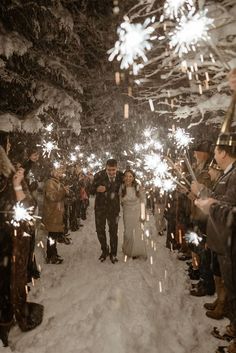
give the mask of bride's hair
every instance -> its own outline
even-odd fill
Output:
[[[126,173],[131,173],[134,178],[133,182],[132,180],[132,185],[135,189],[136,196],[139,197],[140,195],[140,190],[139,192],[140,186],[137,182],[135,178],[136,178],[135,174],[132,170],[128,169],[127,171],[126,169],[123,175],[123,179],[125,177]],[[121,194],[122,198],[126,195],[127,191],[126,185],[125,185],[124,181],[123,181],[121,189]]]

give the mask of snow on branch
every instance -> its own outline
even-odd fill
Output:
[[[3,31],[0,35],[0,54],[8,59],[14,54],[21,56],[25,54],[32,45],[32,43],[18,33],[14,31],[10,32],[7,32],[1,28]]]
[[[215,112],[219,109],[226,110],[228,99],[223,99],[222,104],[218,105],[214,98],[219,99],[217,91],[221,91],[222,97],[230,97],[230,91],[227,85],[227,75],[230,69],[236,66],[236,29],[235,22],[236,5],[234,0],[224,0],[217,2],[210,0],[206,2],[191,0],[166,0],[162,2],[155,0],[139,0],[127,13],[131,22],[144,21],[154,15],[157,19],[154,26],[157,34],[157,39],[153,40],[148,54],[148,58],[144,63],[142,69],[133,80],[135,86],[132,97],[141,103],[152,101],[152,111],[163,115],[171,110],[172,117],[178,119],[187,119],[194,123],[194,118],[200,123],[204,116],[209,116],[208,112]],[[169,109],[160,111],[162,105],[164,105]],[[111,55],[119,55],[114,50]],[[122,65],[122,69],[128,66]],[[199,119],[199,112],[202,118]]]
[[[58,117],[62,122],[63,118],[69,126],[75,129],[75,133],[79,134],[81,129],[80,124],[80,118],[82,111],[82,107],[80,103],[72,98],[72,96],[69,96],[66,92],[44,82],[38,82],[36,86],[36,92],[35,97],[37,100],[42,102],[41,106],[34,112],[34,116],[38,116],[46,112],[50,108],[54,108],[58,113]]]

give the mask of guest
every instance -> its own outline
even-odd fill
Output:
[[[34,207],[34,203],[27,190],[27,186],[24,180],[24,168],[19,168],[16,172],[13,166],[7,155],[10,147],[9,138],[6,133],[0,131],[0,210],[5,212],[0,212],[0,337],[4,346],[8,346],[8,337],[9,331],[13,323],[14,318],[22,331],[28,331],[33,329],[42,322],[43,314],[43,306],[39,304],[28,302],[26,290],[28,281],[28,266],[31,256],[31,235],[33,225],[26,221],[20,220],[13,224],[12,222],[15,204],[20,202],[20,206],[25,208]]]
[[[51,177],[46,181],[45,186],[44,194],[43,215],[42,219],[46,229],[48,231],[47,242],[47,257],[46,261],[50,264],[60,264],[63,262],[63,258],[58,255],[57,248],[57,242],[62,242],[64,235],[64,229],[65,227],[63,218],[64,216],[64,203],[66,195],[69,193],[69,186],[64,186],[61,181],[63,174],[65,170],[62,166],[58,168],[53,168],[51,172]]]

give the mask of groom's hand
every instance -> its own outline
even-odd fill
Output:
[[[97,187],[96,191],[102,193],[106,191],[106,187],[102,185],[101,185]]]

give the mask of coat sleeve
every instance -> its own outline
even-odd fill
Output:
[[[229,180],[228,181],[228,186],[226,191],[224,195],[223,195],[219,198],[221,202],[227,203],[231,205],[236,205],[236,169],[235,169],[230,176]]]

